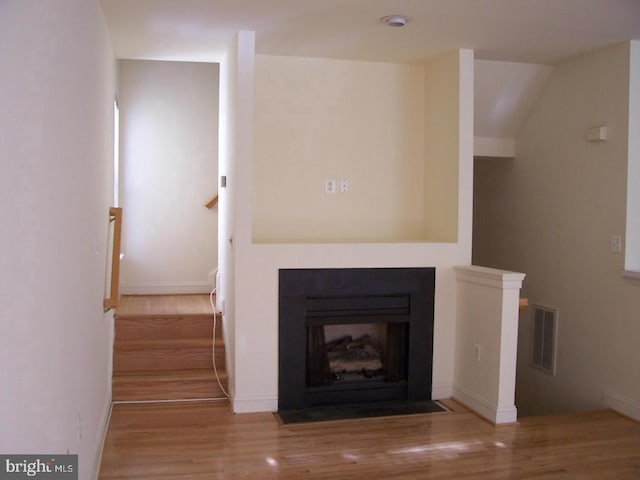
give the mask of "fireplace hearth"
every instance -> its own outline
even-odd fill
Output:
[[[369,269],[284,269],[279,271],[279,411],[294,410],[324,406],[397,401],[422,401],[431,399],[433,335],[433,312],[435,277],[435,268],[373,268]]]

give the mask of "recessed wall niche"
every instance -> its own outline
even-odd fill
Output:
[[[252,215],[253,239],[254,243],[349,243],[456,242],[458,221],[458,98],[456,65],[437,75],[431,74],[429,66],[308,58],[257,55],[255,74],[255,118]],[[327,193],[326,180],[336,180],[336,193]],[[348,191],[341,192],[341,180],[348,180]]]

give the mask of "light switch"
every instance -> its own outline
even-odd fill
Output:
[[[622,239],[621,235],[612,235],[610,238],[610,252],[613,253],[618,253],[622,252]]]

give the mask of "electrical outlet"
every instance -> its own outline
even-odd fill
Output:
[[[225,298],[224,296],[220,296],[217,300],[217,304],[216,307],[219,313],[224,316],[225,314]]]
[[[335,179],[327,179],[325,183],[325,193],[329,194],[333,194],[336,193],[337,187],[337,183]]]
[[[474,357],[475,361],[479,363],[480,362],[481,354],[481,348],[480,344],[475,344],[474,347]]]
[[[610,238],[610,252],[613,253],[621,253],[622,251],[622,239],[621,235],[612,235]]]
[[[340,192],[343,193],[347,193],[349,190],[349,180],[347,179],[342,179],[340,182]]]

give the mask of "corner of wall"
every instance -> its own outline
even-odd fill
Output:
[[[603,403],[605,408],[610,408],[623,415],[631,418],[639,422],[640,422],[640,401],[605,389],[603,393],[604,400]]]

